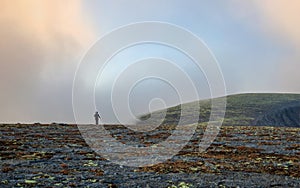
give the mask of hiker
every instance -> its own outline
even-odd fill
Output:
[[[101,118],[98,112],[97,111],[94,115],[95,121],[96,121],[96,125],[98,125],[99,121],[100,118],[101,120]]]

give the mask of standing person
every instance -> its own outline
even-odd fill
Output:
[[[101,118],[98,112],[97,111],[94,115],[95,121],[96,121],[96,125],[98,125],[99,121],[100,118],[101,120]]]

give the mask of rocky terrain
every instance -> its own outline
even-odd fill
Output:
[[[104,137],[107,131],[117,142],[137,148],[143,148],[147,147],[154,148],[175,133],[181,113],[181,105],[168,108],[165,120],[160,126],[153,130],[145,132],[136,132],[123,125],[105,125],[103,129],[91,125],[43,124],[0,124],[0,158],[1,162],[0,187],[173,187],[300,187],[300,94],[240,94],[227,97],[227,103],[226,112],[221,130],[215,140],[205,152],[199,152],[199,145],[204,135],[211,111],[210,108],[211,100],[199,101],[201,107],[198,122],[188,122],[193,119],[190,113],[195,109],[197,102],[184,104],[190,110],[186,114],[184,125],[193,126],[196,130],[184,148],[175,153],[173,157],[161,163],[156,163],[148,166],[136,167],[121,166],[108,160],[107,156],[118,150],[120,158],[131,157],[137,155],[147,158],[156,158],[146,153],[128,153],[118,145],[107,145],[108,149],[100,155],[91,149],[88,144],[95,145],[92,141],[85,140],[85,134],[95,135],[95,140],[111,144],[109,137]],[[171,141],[175,145],[179,143],[185,130],[181,130],[180,135]],[[140,119],[146,119],[162,113],[158,111],[151,114],[144,115]],[[142,124],[136,126],[148,126]]]
[[[292,103],[283,104],[268,111],[256,119],[255,125],[260,125],[258,126],[265,125],[269,125],[284,126],[294,127],[295,126],[300,127],[300,102],[290,102]]]
[[[215,141],[205,152],[199,153],[197,148],[206,126],[202,123],[197,126],[196,132],[186,147],[166,162],[145,167],[131,167],[116,165],[105,159],[90,149],[81,135],[76,125],[58,124],[0,124],[0,158],[1,162],[0,187],[300,187],[300,128],[294,128],[255,126],[223,126]],[[149,146],[163,139],[172,133],[174,126],[161,126],[150,134],[136,133],[120,125],[106,125],[105,128],[116,138],[121,142],[128,144],[136,144],[140,147]]]

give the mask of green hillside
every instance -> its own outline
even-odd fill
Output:
[[[227,96],[226,114],[224,118],[223,125],[252,125],[275,126],[279,126],[300,127],[300,94],[291,94],[257,93],[251,93],[249,94],[240,94]],[[166,117],[163,124],[177,124],[179,120],[181,112],[181,104],[167,109]],[[201,109],[199,115],[199,123],[206,122],[209,120],[210,113],[211,109],[211,100],[203,100],[199,101]],[[145,115],[141,117],[142,121],[150,117],[160,116],[161,111],[158,111],[151,114]],[[195,102],[185,104],[192,110],[198,104]],[[183,122],[187,124],[195,122],[186,121],[187,122]]]

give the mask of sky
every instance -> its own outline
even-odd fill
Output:
[[[249,1],[229,0],[225,1],[219,0],[211,1],[193,0],[189,1],[169,0],[158,1],[132,0],[103,0],[99,1],[63,0],[0,0],[0,122],[41,122],[45,123],[58,122],[75,122],[72,103],[72,90],[74,78],[82,60],[97,41],[117,28],[133,23],[149,21],[164,22],[176,25],[189,31],[202,40],[212,52],[218,63],[224,78],[227,94],[253,92],[277,92],[300,93],[299,75],[300,61],[300,2],[296,0],[257,0]],[[95,88],[95,108],[90,111],[99,110],[104,122],[116,122],[116,116],[111,108],[112,103],[118,102],[117,108],[124,106],[122,92],[126,92],[132,75],[144,72],[155,72],[169,79],[174,79],[180,88],[186,84],[180,77],[178,70],[184,70],[196,86],[199,99],[210,97],[209,85],[205,79],[205,74],[193,67],[193,62],[181,53],[167,46],[155,44],[143,44],[128,48],[116,55],[105,68],[104,72],[97,81],[89,80],[89,74],[85,79]],[[176,88],[161,79],[146,79],[139,82],[133,87],[128,100],[130,109],[134,115],[198,99],[193,96],[186,95],[182,100],[178,97]],[[111,87],[115,78],[121,85],[116,89],[117,93],[112,93]],[[86,114],[86,123],[93,122],[93,114]],[[129,115],[124,108],[120,113],[125,119]],[[160,58],[149,62],[144,59],[154,57]],[[168,60],[174,63],[168,64],[162,60]],[[82,86],[82,90],[91,88]],[[82,101],[88,100],[82,95]],[[113,98],[114,102],[106,100]],[[185,93],[189,93],[188,88]]]

